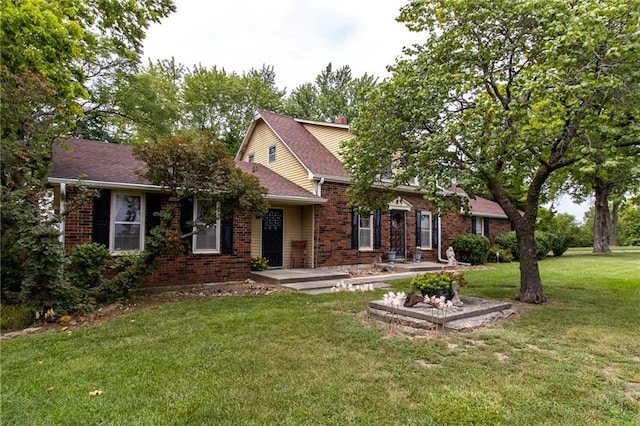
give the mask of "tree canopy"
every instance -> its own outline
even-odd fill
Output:
[[[521,286],[517,297],[524,301],[538,303],[546,301],[535,256],[534,233],[538,208],[548,192],[548,178],[556,171],[597,155],[609,156],[617,149],[639,143],[640,74],[636,71],[640,58],[640,4],[637,0],[605,1],[524,0],[508,1],[420,0],[411,2],[402,9],[399,18],[410,30],[426,33],[426,43],[405,50],[409,57],[398,61],[392,68],[392,76],[379,85],[353,126],[358,136],[346,144],[346,164],[354,179],[351,194],[353,202],[370,204],[379,200],[368,198],[371,186],[381,184],[391,162],[394,173],[394,184],[405,184],[417,177],[428,197],[438,202],[443,196],[454,182],[470,196],[485,194],[500,204],[516,230],[520,251]],[[597,136],[600,144],[590,143]]]

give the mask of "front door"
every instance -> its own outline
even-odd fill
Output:
[[[390,251],[395,253],[397,258],[405,258],[406,215],[406,211],[395,210],[391,210],[390,245]]]
[[[283,267],[283,209],[269,209],[262,220],[262,257],[268,259],[269,263],[269,267]]]

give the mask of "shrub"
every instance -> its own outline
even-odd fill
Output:
[[[451,290],[454,281],[458,281],[461,286],[465,286],[469,283],[460,272],[442,271],[441,272],[431,273],[425,273],[416,275],[410,282],[411,286],[418,291],[428,291]]]
[[[106,302],[129,298],[130,290],[138,286],[142,278],[150,274],[157,269],[157,263],[148,261],[147,252],[132,252],[117,257],[114,261],[112,267],[115,272],[113,278],[103,280],[101,284],[97,289],[96,295],[100,301]]]
[[[510,250],[506,249],[494,244],[490,248],[488,258],[488,262],[493,262],[508,263],[513,261],[513,256]]]
[[[551,249],[551,244],[550,240],[545,232],[540,231],[536,231],[535,233],[536,259],[541,260],[547,257]]]
[[[515,231],[510,231],[512,232],[502,233],[497,235],[495,241],[496,244],[504,249],[508,249],[513,256],[513,260],[519,260],[520,255],[518,243]],[[551,243],[546,233],[539,231],[535,231],[536,258],[539,260],[544,259],[551,250]]]
[[[263,257],[256,256],[251,258],[250,263],[250,269],[253,271],[260,271],[268,269],[268,259],[267,259]]]
[[[33,310],[27,307],[15,305],[6,305],[8,306],[3,306],[0,312],[0,329],[5,330],[21,330],[32,324],[34,320],[34,314]]]
[[[504,249],[510,252],[514,260],[519,260],[519,248],[517,239],[515,231],[509,231],[511,232],[502,233],[498,234],[495,239],[495,244]]]
[[[86,289],[98,287],[102,281],[102,277],[103,272],[107,266],[107,261],[109,258],[109,250],[104,245],[96,243],[78,244],[73,250],[70,256],[70,260],[68,278],[71,284],[76,287]]]
[[[570,244],[570,238],[563,233],[555,232],[551,232],[546,235],[550,238],[549,239],[553,255],[558,257],[565,253],[568,248]]]
[[[475,265],[486,263],[489,252],[489,240],[485,237],[481,235],[469,234],[463,234],[453,239],[451,244],[456,254],[457,261],[468,263]]]

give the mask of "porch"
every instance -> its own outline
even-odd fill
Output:
[[[256,281],[279,285],[308,294],[317,294],[329,292],[331,288],[341,281],[355,285],[372,283],[377,288],[389,288],[388,281],[399,279],[410,278],[420,273],[428,271],[436,271],[453,268],[444,263],[426,262],[395,262],[377,263],[373,265],[348,265],[332,268],[319,268],[311,269],[307,268],[293,269],[273,269],[252,272],[252,279]]]

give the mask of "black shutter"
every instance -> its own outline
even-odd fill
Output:
[[[161,209],[162,195],[158,193],[147,193],[146,196],[145,228],[145,235],[148,236],[150,235],[152,229],[160,224],[160,218],[154,213],[160,212]]]
[[[432,234],[433,234],[432,238],[433,244],[432,248],[437,248],[439,243],[439,239],[438,241],[439,235],[439,218],[437,215],[433,215],[433,219]]]
[[[351,248],[354,249],[358,249],[359,247],[359,243],[358,245],[359,240],[358,225],[358,216],[357,211],[355,207],[352,208],[351,233]]]
[[[422,215],[420,211],[416,211],[415,218],[416,218],[415,239],[415,243],[416,247],[420,246],[422,245],[421,238],[421,225]]]
[[[477,222],[477,218],[474,216],[472,216],[471,219],[471,232],[472,234],[476,234]]]
[[[194,205],[192,200],[188,199],[184,199],[181,201],[180,216],[180,228],[183,235],[188,233],[193,232],[193,213]],[[185,240],[186,246],[191,249],[193,240],[191,236]]]
[[[488,238],[490,237],[489,228],[490,219],[485,217],[483,220],[484,220],[483,225],[484,223],[484,235]]]
[[[227,254],[233,253],[233,213],[229,213],[222,218],[221,225],[221,233],[222,231],[221,240],[221,249],[222,253]]]
[[[381,233],[381,214],[382,214],[380,209],[377,209],[374,214],[374,224],[375,228],[374,233],[374,248],[376,249],[380,249],[382,245],[381,242],[382,238]]]
[[[111,198],[111,191],[107,189],[103,189],[98,192],[100,193],[99,197],[93,200],[93,220],[92,241],[96,243],[102,244],[107,247],[109,247],[110,228],[110,214],[111,210],[110,206]]]

